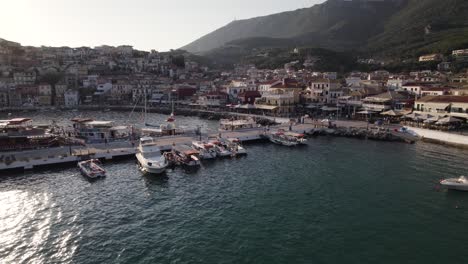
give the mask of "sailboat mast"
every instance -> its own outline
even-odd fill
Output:
[[[147,101],[146,88],[144,88],[144,123],[146,126],[147,116]]]

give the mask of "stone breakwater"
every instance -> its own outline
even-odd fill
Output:
[[[337,128],[318,128],[314,129],[307,134],[310,136],[330,136],[343,137],[374,140],[383,141],[399,142],[414,143],[419,139],[417,137],[389,130],[368,129],[364,128],[345,128],[339,127]]]

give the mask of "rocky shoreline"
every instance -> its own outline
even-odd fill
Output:
[[[399,135],[389,130],[376,130],[360,128],[339,128],[318,128],[311,131],[306,135],[313,136],[329,136],[342,137],[362,139],[366,139],[380,141],[398,142],[411,143],[415,143],[418,139],[417,137],[405,135]]]

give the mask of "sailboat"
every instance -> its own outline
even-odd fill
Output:
[[[145,99],[144,106],[144,122],[145,126],[150,129],[143,129],[143,132],[148,132],[148,134],[150,134],[159,136],[176,135],[185,133],[181,130],[176,129],[175,121],[176,121],[174,113],[174,102],[172,99],[172,110],[170,116],[166,119],[166,123],[164,124],[157,125],[151,124],[147,122],[147,102],[146,89],[145,92],[145,96],[144,94]]]

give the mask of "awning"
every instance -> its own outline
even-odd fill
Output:
[[[464,122],[463,120],[450,116],[439,120],[436,124],[441,125],[455,123],[460,123]]]
[[[254,106],[258,109],[265,110],[275,110],[279,108],[278,106],[261,105],[256,105]]]
[[[256,109],[257,107],[253,105],[247,104],[245,105],[238,105],[234,108],[241,109]]]
[[[363,111],[357,112],[357,114],[366,114],[366,115],[370,114],[374,114],[375,112],[368,110]]]
[[[390,116],[402,116],[403,114],[399,112],[393,111],[395,110],[392,110],[388,111],[381,113],[381,115]]]
[[[319,108],[319,106],[314,104],[310,104],[305,107],[308,109],[314,109]]]
[[[326,107],[322,107],[321,110],[324,111],[332,112],[334,111],[338,111],[338,108],[334,107],[330,107],[324,106]]]

